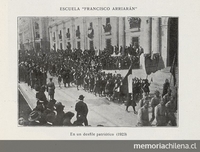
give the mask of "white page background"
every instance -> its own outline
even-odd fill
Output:
[[[1,61],[0,59],[1,78],[0,82],[1,86],[0,90],[1,94],[0,127],[0,139],[30,139],[37,140],[41,139],[52,140],[77,140],[79,139],[90,140],[159,140],[200,139],[200,133],[199,129],[200,123],[200,109],[199,88],[200,86],[199,79],[200,51],[199,47],[200,43],[200,15],[200,2],[197,0],[188,1],[190,0],[158,0],[118,1],[107,1],[103,0],[99,1],[86,1],[76,0],[70,1],[62,0],[58,1],[54,0],[50,1],[46,0],[41,1],[37,0],[32,1],[24,0],[10,1],[2,1],[0,14],[1,16],[1,33],[0,37],[1,41]],[[17,16],[172,16],[179,17],[179,127],[175,128],[160,128],[152,127],[148,128],[124,127],[82,127],[71,127],[18,127],[17,124],[18,119],[17,92]],[[104,6],[108,7],[127,6],[137,7],[136,11],[60,11],[60,7],[71,7],[74,6],[78,7],[89,6]],[[128,136],[122,137],[111,137],[105,136],[101,137],[87,136],[69,136],[70,132],[79,133],[88,133],[92,132],[97,133],[113,133],[124,132],[128,134]]]

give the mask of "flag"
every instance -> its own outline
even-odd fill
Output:
[[[176,84],[176,77],[175,73],[176,75],[175,67],[175,63],[176,53],[174,56],[173,63],[170,69],[170,73],[172,74],[174,81],[174,87]]]
[[[127,73],[123,79],[122,82],[122,88],[121,86],[122,92],[125,96],[126,95],[129,93],[132,93],[132,64],[131,64]]]

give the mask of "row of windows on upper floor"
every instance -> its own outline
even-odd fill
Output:
[[[129,17],[131,18],[128,18],[129,23],[130,27],[130,29],[135,28],[140,28],[141,23],[141,19],[139,18]],[[110,32],[111,32],[112,27],[111,26],[110,22],[110,18],[106,18],[106,25],[103,25],[103,28],[105,33]],[[88,34],[89,32],[88,36],[89,38],[93,38],[94,31],[93,27],[93,23],[91,21],[90,23],[90,27],[88,29]],[[77,26],[76,35],[77,38],[80,38],[80,34],[81,34],[80,30],[80,26]],[[67,28],[66,38],[67,37],[69,40],[70,38],[70,28]],[[62,32],[60,29],[59,38],[60,39],[62,39]],[[55,38],[56,40],[55,36],[56,38],[55,32],[54,32],[52,37],[55,42]]]

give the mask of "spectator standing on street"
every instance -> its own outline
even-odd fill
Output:
[[[139,102],[139,108],[143,107],[145,101],[148,101],[148,97],[147,93],[143,92],[143,97]]]
[[[164,104],[165,104],[169,101],[170,101],[172,94],[172,92],[170,88],[168,88],[167,92],[163,97]]]
[[[73,113],[69,111],[70,112],[65,113],[63,119],[63,126],[73,126],[72,122],[71,121],[72,117],[73,119],[74,114],[75,113]]]
[[[65,108],[64,104],[63,106],[61,102],[57,102],[55,105],[56,109],[55,109],[57,113],[54,124],[56,126],[62,126],[63,124],[63,118],[65,113],[64,112],[64,106]]]
[[[167,94],[169,87],[170,89],[170,84],[168,79],[166,79],[164,84],[163,85],[163,92],[162,97],[166,94]]]
[[[160,104],[157,105],[155,109],[155,113],[156,123],[157,126],[166,126],[167,124],[167,110],[165,106],[165,101],[164,103],[163,98],[160,103]]]
[[[29,115],[29,119],[28,117],[29,124],[27,125],[32,126],[40,126],[43,124],[40,122],[41,116],[41,112],[37,111],[32,111]]]
[[[155,118],[155,107],[159,104],[161,99],[160,97],[160,93],[157,89],[154,94],[154,96],[151,100],[152,116],[150,122],[152,123]]]
[[[143,105],[138,111],[138,122],[137,126],[150,126],[149,117],[149,109],[148,111],[149,102],[146,100],[145,100]]]
[[[175,113],[176,109],[176,103],[175,102],[176,98],[175,100],[176,97],[175,96],[171,96],[171,97],[170,101],[165,104],[168,114],[168,118],[167,121],[170,122],[171,125],[173,126],[177,126]]]
[[[55,87],[54,82],[52,82],[53,78],[49,78],[50,81],[47,85],[48,93],[50,98],[48,99],[53,100],[54,99]]]
[[[83,119],[84,125],[87,126],[88,126],[88,122],[87,118],[88,110],[87,104],[82,100],[84,100],[84,96],[82,95],[79,96],[79,101],[77,102],[75,106],[75,110],[77,111],[77,116],[76,114],[77,119],[80,117],[84,118]]]
[[[62,78],[60,74],[59,73],[58,79],[58,83],[60,88],[61,88],[61,84]]]
[[[129,106],[132,106],[134,111],[134,114],[138,114],[137,113],[135,109],[136,104],[134,99],[133,98],[132,94],[130,92],[128,95],[126,107],[126,111],[129,112],[128,110]]]

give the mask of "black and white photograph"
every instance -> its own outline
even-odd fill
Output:
[[[165,127],[169,128],[174,127],[179,127],[179,107],[179,88],[179,17],[173,16],[65,16],[17,16],[17,59],[18,77],[17,81],[18,99],[17,103],[18,113],[18,127],[27,127],[31,126],[48,127],[151,127]]]

